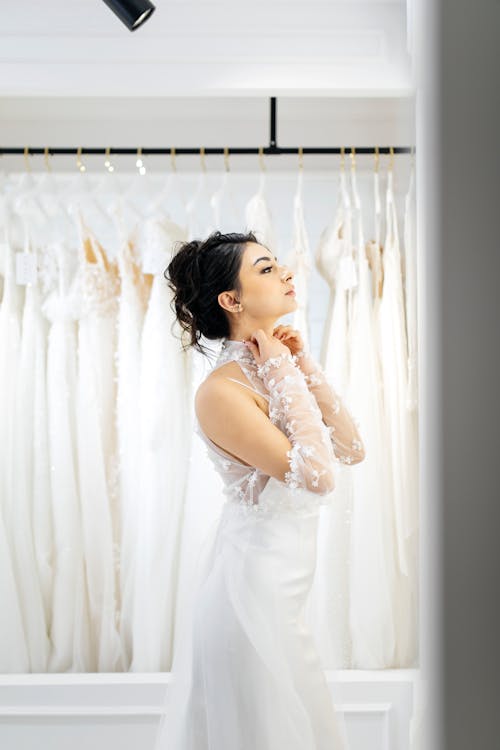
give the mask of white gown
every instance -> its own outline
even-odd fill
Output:
[[[351,325],[351,351],[349,388],[347,394],[350,404],[363,424],[363,433],[367,455],[361,466],[352,473],[353,493],[350,546],[350,624],[352,644],[352,667],[366,669],[382,669],[394,666],[395,632],[392,597],[394,585],[395,567],[393,537],[394,529],[392,508],[390,502],[390,476],[386,456],[383,407],[378,358],[374,333],[370,271],[366,255],[361,207],[354,173],[352,177],[355,210],[354,215],[355,254],[357,273],[357,283],[353,303],[353,319]]]
[[[416,533],[418,516],[417,507],[418,493],[415,436],[412,423],[412,416],[407,407],[408,379],[406,331],[401,262],[395,200],[393,189],[393,172],[389,171],[388,176],[386,214],[387,221],[384,254],[384,288],[379,313],[380,339],[380,358],[382,369],[384,393],[384,404],[388,433],[387,453],[392,457],[392,497],[395,526],[398,577],[394,596],[396,625],[396,666],[401,667],[413,666],[416,658],[417,619],[417,562]]]
[[[246,227],[248,231],[253,231],[258,241],[268,248],[274,254],[278,254],[278,243],[270,209],[266,197],[266,188],[267,178],[265,172],[261,172],[259,183],[259,187],[256,193],[250,198],[245,207],[245,215]]]
[[[405,281],[405,304],[408,350],[408,384],[407,405],[410,410],[414,410],[416,419],[418,403],[418,373],[417,318],[417,276],[415,194],[415,180],[414,169],[411,169],[410,182],[405,202],[404,233]]]
[[[81,301],[78,276],[74,274],[74,250],[59,243],[53,249],[57,256],[58,272],[58,288],[49,293],[42,306],[43,313],[50,322],[47,353],[47,399],[51,492],[54,539],[54,572],[51,628],[50,633],[52,645],[48,671],[60,672],[69,671],[79,672],[88,670],[90,654],[85,572],[78,482],[75,395],[77,372],[77,355],[76,322],[79,318]]]
[[[141,498],[137,532],[137,556],[134,574],[133,638],[133,657],[130,670],[142,672],[169,671],[171,667],[175,609],[175,598],[184,494],[188,465],[186,458],[189,440],[189,426],[184,418],[188,407],[188,381],[186,367],[186,356],[182,353],[177,336],[166,335],[175,320],[171,307],[171,293],[162,274],[171,257],[174,242],[185,239],[185,230],[164,217],[150,215],[137,229],[134,238],[143,260],[142,270],[153,275],[152,286],[142,332],[141,345],[140,389],[138,395],[140,418],[140,453],[136,464],[141,483]]]
[[[76,395],[78,452],[78,469],[83,539],[89,606],[89,622],[91,637],[91,662],[88,666],[89,671],[110,672],[121,670],[121,642],[117,627],[117,594],[118,584],[114,545],[117,531],[112,512],[116,505],[116,488],[113,481],[116,459],[116,434],[114,422],[115,386],[114,354],[116,345],[116,326],[118,283],[117,274],[109,270],[100,245],[77,217],[81,244],[79,248],[80,262],[79,274],[82,286],[82,307],[78,328],[78,370]]]
[[[300,331],[305,347],[309,347],[310,337],[308,291],[309,279],[312,269],[309,240],[304,216],[303,203],[303,173],[302,168],[299,172],[294,200],[292,249],[286,260],[287,265],[295,273],[293,281],[296,293],[297,308],[292,315],[292,327]]]
[[[3,448],[0,452],[0,592],[4,614],[0,619],[0,672],[5,673],[22,673],[30,671],[30,660],[27,640],[25,634],[21,604],[19,598],[17,573],[13,557],[12,542],[12,512],[11,505],[13,501],[12,472],[13,467],[12,454],[14,446],[13,436],[15,392],[19,345],[19,296],[14,274],[14,253],[10,247],[7,227],[4,223],[5,240],[0,247],[2,254],[3,294],[0,309],[0,437]],[[3,213],[0,217],[3,223],[7,218]]]
[[[16,508],[11,540],[15,553],[19,595],[23,611],[25,632],[30,655],[30,672],[46,672],[50,648],[47,622],[35,543],[38,531],[35,525],[33,497],[34,486],[38,478],[34,478],[35,458],[34,430],[35,424],[35,397],[36,381],[33,374],[40,371],[37,367],[37,342],[38,322],[41,315],[38,282],[26,284],[18,374],[16,386],[12,498]],[[36,254],[31,255],[36,263]]]
[[[139,521],[142,510],[137,500],[140,495],[140,476],[136,467],[141,448],[140,439],[140,415],[138,397],[140,386],[140,346],[142,330],[148,298],[148,290],[139,265],[140,260],[135,247],[129,239],[122,211],[123,205],[118,201],[114,214],[120,249],[117,255],[121,285],[119,301],[116,360],[117,364],[117,402],[116,417],[119,464],[120,500],[120,633],[122,642],[123,668],[129,670],[133,657],[134,593]]]
[[[340,466],[337,477],[335,502],[323,508],[318,537],[320,551],[318,575],[315,580],[310,601],[311,620],[323,661],[327,668],[350,668],[352,651],[349,616],[349,597],[350,522],[352,507],[352,472]],[[340,392],[345,393],[349,384],[350,344],[350,301],[352,294],[345,264],[352,251],[352,211],[345,173],[341,171],[339,177],[336,212],[331,224],[322,234],[316,252],[316,262],[318,269],[330,286],[329,308],[324,328],[320,360],[325,372]]]
[[[240,212],[235,199],[237,192],[232,184],[232,172],[225,170],[220,185],[210,198],[210,203],[213,214],[213,228],[225,232],[237,232],[241,231],[241,219]]]
[[[186,627],[167,693],[164,717],[157,736],[156,750],[309,750],[345,750],[348,746],[343,717],[336,713],[313,637],[304,621],[304,607],[315,573],[317,524],[320,506],[330,502],[339,456],[360,460],[362,444],[346,409],[324,377],[320,367],[306,354],[304,366],[309,368],[306,376],[290,353],[268,359],[260,368],[242,342],[225,339],[215,367],[236,360],[243,371],[238,382],[268,398],[270,420],[289,437],[292,447],[288,454],[290,469],[282,483],[231,456],[208,438],[197,421],[196,427],[223,482],[224,503],[217,528],[209,534],[199,558],[196,595],[190,627]]]

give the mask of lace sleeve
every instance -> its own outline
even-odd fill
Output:
[[[257,372],[269,393],[269,418],[274,422],[281,419],[287,436],[291,444],[291,448],[287,453],[290,469],[285,475],[285,483],[289,489],[306,489],[317,494],[324,495],[332,492],[335,486],[334,479],[335,456],[329,434],[315,399],[310,392],[302,372],[296,365],[291,353],[284,353],[276,357],[269,358],[257,368]]]
[[[323,420],[328,429],[336,457],[341,462],[347,464],[357,464],[365,458],[365,452],[363,443],[357,428],[356,422],[351,415],[342,400],[328,380],[322,368],[308,352],[301,352],[295,356],[310,391],[314,396],[322,414]]]

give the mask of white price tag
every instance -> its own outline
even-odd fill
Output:
[[[351,255],[343,256],[340,260],[340,270],[343,286],[348,289],[356,287],[358,283],[356,267],[353,259]]]
[[[22,251],[20,252],[16,252],[16,283],[19,285],[24,285],[36,283],[37,273],[36,258],[34,254]]]

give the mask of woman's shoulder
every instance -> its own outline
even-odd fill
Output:
[[[247,380],[238,364],[233,360],[220,365],[210,372],[200,384],[197,389],[196,396],[202,398],[211,396],[215,394],[220,394],[222,388],[227,389],[229,393],[238,393],[245,389],[238,389],[237,386],[230,378],[235,378],[243,382]]]
[[[207,375],[198,387],[195,396],[195,408],[198,415],[198,407],[202,408],[208,404],[212,409],[217,402],[226,406],[236,405],[249,399],[253,400],[263,411],[267,412],[266,399],[255,390],[254,386],[245,375],[236,361],[232,360],[219,366]]]

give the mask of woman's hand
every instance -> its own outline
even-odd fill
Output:
[[[293,356],[303,349],[304,346],[301,334],[298,330],[289,325],[278,325],[273,331],[273,336],[277,338],[287,346]]]
[[[280,356],[282,354],[289,354],[289,350],[285,344],[281,343],[274,335],[270,337],[263,329],[257,329],[250,337],[250,339],[245,341],[246,346],[253,353],[256,363],[259,365],[263,364],[268,358]]]

